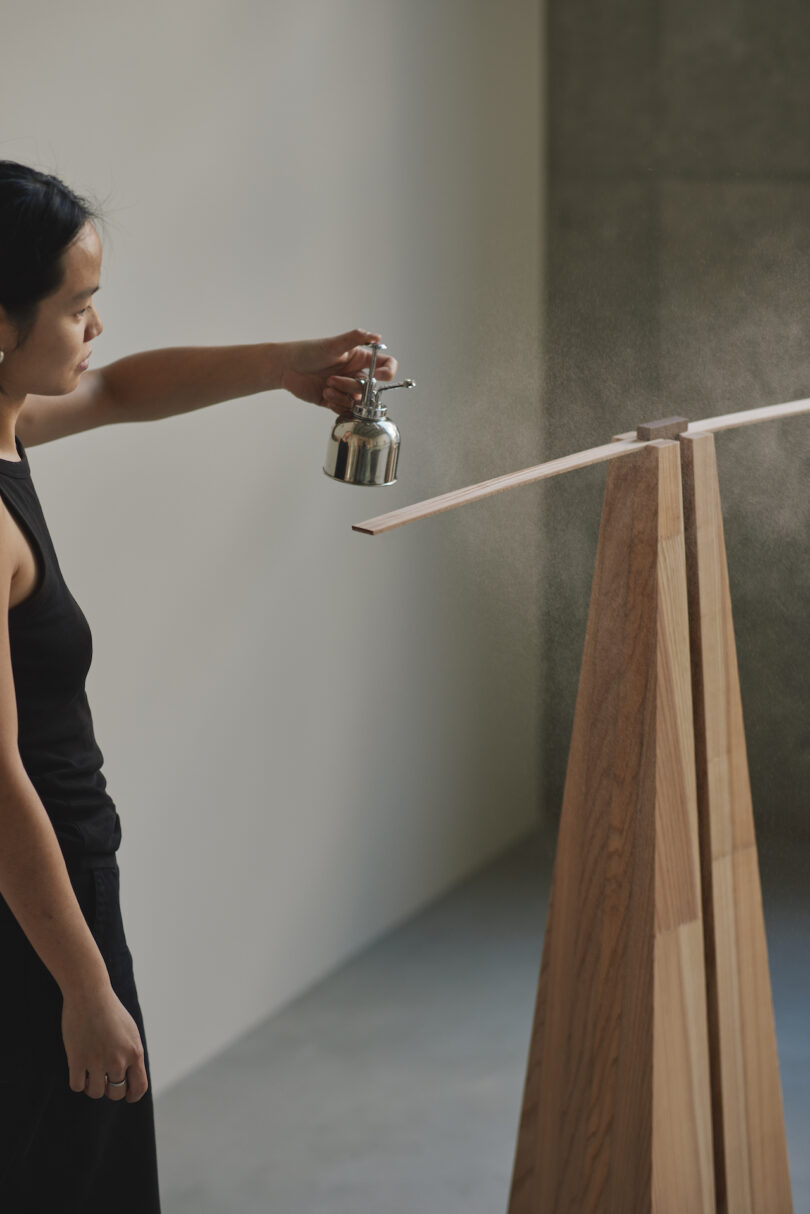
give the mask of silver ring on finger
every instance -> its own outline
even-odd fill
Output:
[[[115,1087],[120,1087],[127,1086],[127,1079],[125,1075],[124,1080],[116,1082],[111,1080],[108,1075],[105,1074],[105,1078],[107,1082],[108,1086]]]

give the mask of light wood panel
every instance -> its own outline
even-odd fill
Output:
[[[508,1213],[512,1214],[715,1214],[711,1111],[684,543],[678,442],[653,441],[609,467],[575,717]]]
[[[692,669],[706,943],[718,1210],[732,1214],[792,1214],[792,1203],[765,932],[714,439],[712,434],[686,434],[681,437],[691,630]]]
[[[363,534],[378,535],[402,526],[501,492],[632,453],[638,449],[642,442],[634,431],[615,436],[611,443],[550,461],[441,495],[354,525],[352,529]],[[688,433],[693,434],[718,431],[792,416],[810,411],[810,398],[730,414],[688,423]],[[645,423],[648,429],[662,423]]]

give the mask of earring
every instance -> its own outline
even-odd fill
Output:
[[[4,351],[0,348],[0,363],[2,363],[4,359],[5,355]]]

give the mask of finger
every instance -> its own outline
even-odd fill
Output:
[[[80,1093],[85,1090],[87,1074],[86,1069],[73,1062],[69,1062],[69,1086],[72,1091]]]
[[[122,1068],[106,1076],[106,1095],[108,1099],[114,1102],[118,1102],[124,1099],[127,1093],[127,1084],[128,1076],[126,1071]],[[115,1086],[112,1082],[113,1077],[118,1078],[120,1075],[124,1082],[124,1086]]]
[[[333,388],[357,399],[361,397],[364,391],[364,382],[359,382],[357,378],[332,374],[326,380],[327,387]],[[375,379],[382,381],[392,381],[395,375],[398,367],[397,360],[390,356],[386,356],[378,361],[375,370]],[[370,366],[370,358],[365,364]]]
[[[93,1066],[87,1073],[87,1078],[85,1086],[85,1091],[86,1095],[95,1100],[100,1099],[104,1096],[106,1087],[106,1082],[104,1069],[100,1066]]]
[[[378,358],[375,370],[375,378],[386,381],[393,380],[396,374],[398,367],[398,363],[396,359],[389,355],[384,355]]]
[[[397,368],[397,360],[388,354],[378,353],[375,363],[374,378],[380,380],[388,380],[393,378]],[[357,364],[364,369],[370,369],[374,353],[372,350],[362,348],[357,351],[358,357]],[[350,363],[354,362],[353,358]]]
[[[327,378],[327,390],[336,391],[356,399],[360,399],[363,395],[364,387],[356,379],[348,377],[334,375]]]
[[[326,388],[323,393],[323,403],[329,408],[338,414],[351,410],[354,400],[344,393],[331,389]]]
[[[346,361],[354,351],[354,347],[362,347],[371,342],[382,342],[380,334],[362,329],[354,329],[338,335],[328,340],[328,345],[335,355],[337,361]],[[370,356],[370,351],[363,351]]]
[[[132,1103],[141,1099],[148,1089],[149,1085],[146,1072],[143,1053],[141,1053],[134,1063],[130,1063],[127,1071],[128,1087],[126,1094],[126,1101]]]

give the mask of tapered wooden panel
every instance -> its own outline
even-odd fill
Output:
[[[577,702],[508,1214],[712,1214],[715,1210],[706,1000],[697,826],[693,725],[679,443],[656,441],[609,467]]]
[[[721,1214],[792,1214],[792,1203],[767,952],[722,517],[713,434],[684,435],[681,440],[690,607],[697,778],[707,940],[707,968],[718,1208]]]

